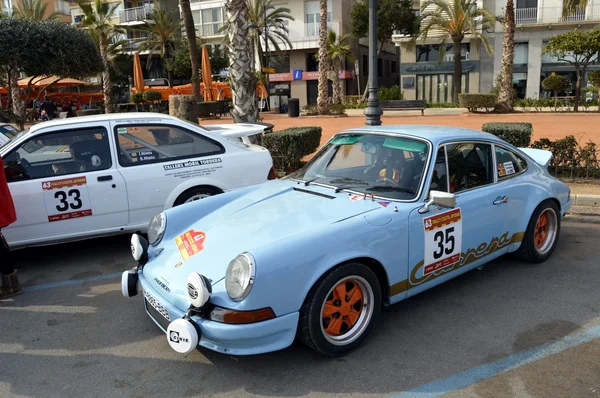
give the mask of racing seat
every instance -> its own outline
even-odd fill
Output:
[[[105,139],[87,139],[89,140],[75,142],[70,145],[70,151],[73,158],[81,163],[78,171],[91,171],[109,168],[111,164],[110,157],[109,148],[107,140]]]

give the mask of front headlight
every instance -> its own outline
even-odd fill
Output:
[[[234,300],[239,301],[247,297],[251,290],[255,279],[255,261],[253,257],[250,253],[244,253],[239,255],[229,263],[226,273],[226,277],[225,284],[228,295]]]
[[[164,212],[161,212],[150,220],[148,231],[148,240],[151,245],[155,245],[159,243],[163,236],[166,228],[166,216]]]

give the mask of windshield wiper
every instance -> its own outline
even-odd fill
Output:
[[[409,193],[414,195],[416,193],[414,190],[401,187],[392,186],[388,185],[377,185],[369,187],[365,190],[370,191],[397,191],[402,192]]]
[[[345,178],[340,178],[328,181],[330,182],[328,183],[351,183],[364,185],[368,185],[368,183],[362,180],[350,178],[343,177]]]

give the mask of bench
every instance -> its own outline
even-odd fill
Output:
[[[420,110],[424,117],[424,109],[426,109],[426,100],[380,100],[379,105],[382,110]]]

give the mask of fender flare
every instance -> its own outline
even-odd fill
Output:
[[[184,192],[189,189],[198,186],[210,186],[218,189],[224,192],[231,190],[231,187],[226,184],[222,181],[217,180],[209,178],[194,178],[192,179],[186,180],[181,183],[176,187],[174,188],[167,198],[164,205],[164,210],[172,208],[174,203],[179,196]]]

